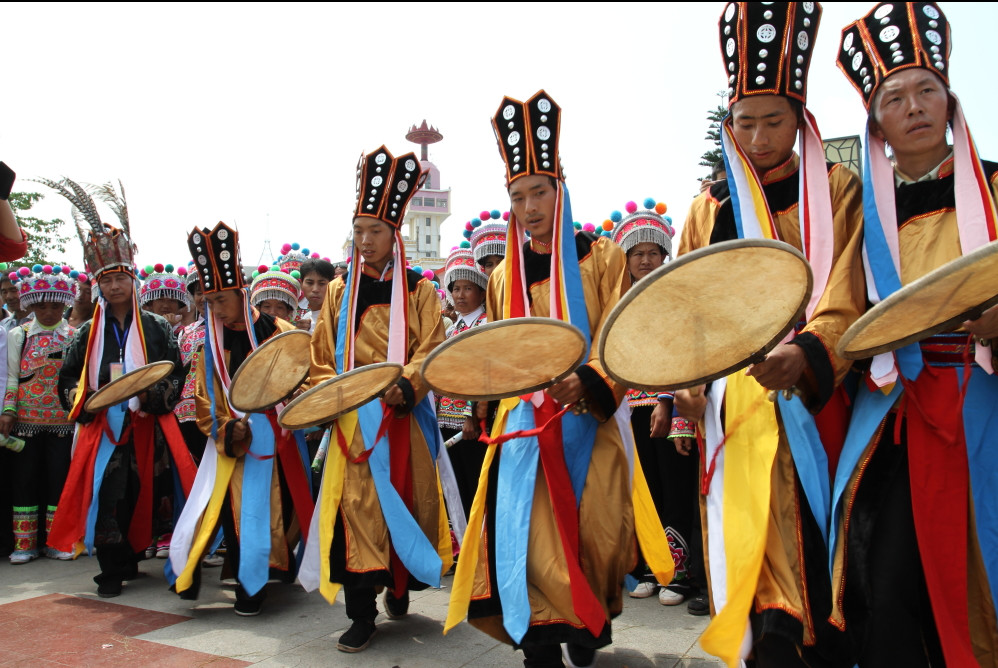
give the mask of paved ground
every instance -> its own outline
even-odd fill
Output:
[[[268,584],[268,599],[259,618],[243,618],[233,614],[234,586],[217,582],[219,569],[206,569],[201,599],[193,603],[168,592],[162,572],[163,561],[149,560],[139,566],[145,576],[126,585],[122,595],[109,601],[97,598],[92,578],[97,569],[96,559],[82,558],[72,563],[42,559],[19,567],[0,561],[0,665],[54,666],[58,665],[207,666],[364,666],[392,668],[521,667],[523,655],[464,624],[442,636],[451,577],[445,578],[443,589],[414,593],[407,619],[393,622],[379,615],[377,635],[366,652],[349,655],[336,650],[336,640],[349,625],[341,600],[331,607],[316,593],[308,594],[298,585]],[[685,605],[666,608],[655,597],[641,600],[626,599],[624,612],[613,624],[614,645],[597,653],[597,667],[666,667],[705,668],[722,664],[704,653],[697,642],[708,620],[687,615]]]

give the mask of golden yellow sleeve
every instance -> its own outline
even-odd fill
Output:
[[[430,352],[445,340],[445,330],[440,312],[440,301],[435,289],[430,281],[422,278],[408,298],[409,316],[409,339],[408,362],[403,369],[403,376],[411,383],[417,403],[424,398],[429,390],[422,381],[421,370],[422,364]]]
[[[345,281],[339,278],[330,282],[327,290],[327,294],[313,332],[311,342],[311,369],[308,381],[308,387],[312,387],[337,375],[335,365],[336,332],[338,323],[338,316],[345,289]]]

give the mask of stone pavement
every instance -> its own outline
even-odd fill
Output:
[[[336,640],[349,626],[341,599],[331,607],[316,593],[308,594],[298,585],[268,584],[268,597],[260,617],[242,618],[233,613],[234,583],[219,584],[219,568],[207,569],[199,601],[184,601],[167,591],[160,559],[140,563],[144,577],[126,584],[122,596],[108,600],[98,598],[91,578],[97,571],[96,559],[83,557],[70,563],[44,559],[13,567],[4,558],[0,564],[0,665],[153,666],[363,666],[391,668],[522,667],[522,654],[463,623],[445,636],[441,635],[452,577],[445,578],[443,589],[413,592],[409,617],[395,622],[378,616],[378,632],[368,650],[355,655],[336,651]],[[664,607],[656,597],[639,600],[625,598],[624,612],[613,623],[613,644],[597,654],[596,667],[665,667],[706,668],[722,664],[702,651],[697,642],[708,620],[687,615],[686,606]]]

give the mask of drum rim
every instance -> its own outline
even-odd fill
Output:
[[[164,378],[170,375],[175,367],[175,363],[169,360],[160,360],[143,365],[124,374],[117,379],[106,384],[89,397],[84,404],[84,411],[94,413],[101,411],[129,400],[147,389]],[[113,384],[154,367],[165,367],[169,364],[169,371],[162,376],[146,386],[129,395],[118,400],[113,403],[94,408],[92,403],[107,389]]]
[[[311,335],[307,331],[296,329],[281,332],[268,338],[253,351],[246,358],[237,370],[231,381],[228,399],[232,407],[242,412],[256,413],[263,412],[272,408],[289,396],[303,383],[310,373],[310,369],[306,368],[305,372],[298,381],[293,389],[286,395],[272,404],[259,407],[245,407],[238,405],[232,393],[232,389],[237,387],[239,379],[243,370],[247,367],[246,363],[261,351],[274,342],[289,335],[303,335],[311,339]]]
[[[510,318],[487,323],[467,330],[441,344],[428,354],[421,367],[423,382],[441,396],[469,401],[494,401],[529,394],[546,388],[563,380],[576,371],[586,359],[588,352],[585,342],[585,335],[576,327],[570,323],[550,317],[527,316]],[[478,335],[483,331],[524,324],[537,324],[560,327],[575,333],[582,344],[580,353],[571,368],[559,374],[549,381],[528,387],[518,391],[493,394],[473,394],[456,393],[439,388],[427,379],[423,369],[442,353],[457,344],[455,342],[471,333]]]
[[[748,366],[762,361],[794,327],[806,310],[814,285],[813,273],[805,256],[799,249],[784,241],[765,239],[736,239],[717,243],[697,249],[661,266],[632,286],[610,311],[600,332],[598,343],[599,358],[606,373],[616,382],[630,389],[649,391],[660,391],[686,389],[719,379]],[[744,360],[719,371],[691,380],[669,385],[653,385],[635,382],[627,379],[617,373],[607,365],[605,355],[606,335],[622,311],[642,293],[662,277],[700,258],[728,250],[754,247],[767,248],[786,252],[798,258],[806,269],[807,287],[793,317],[761,348]]]
[[[905,299],[912,293],[916,293],[924,287],[967,267],[972,265],[981,258],[998,254],[998,242],[990,242],[984,246],[950,261],[911,282],[885,298],[861,315],[843,334],[836,348],[837,354],[844,359],[857,360],[870,358],[881,353],[892,352],[912,343],[918,342],[939,333],[947,331],[967,320],[979,317],[981,312],[998,304],[998,294],[988,299],[984,303],[968,309],[944,321],[918,332],[910,334],[894,341],[863,349],[848,349],[848,345],[871,323],[875,321],[881,316],[881,312],[890,310],[899,302]]]
[[[325,380],[289,402],[277,417],[278,422],[282,428],[290,430],[300,430],[334,421],[345,414],[375,399],[402,376],[404,368],[402,364],[391,362],[381,362],[362,366]],[[339,381],[346,377],[358,374],[362,372],[369,372],[373,369],[380,369],[394,367],[397,372],[395,378],[378,393],[366,400],[351,406],[323,419],[288,425],[285,421],[285,414],[303,402],[310,393]]]

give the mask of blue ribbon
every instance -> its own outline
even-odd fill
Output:
[[[95,529],[99,506],[99,495],[104,476],[110,459],[116,447],[106,435],[102,433],[94,468],[92,500],[88,509],[84,542],[89,554],[93,554]],[[108,408],[106,412],[107,420],[116,440],[120,440],[121,434],[123,429],[125,412],[124,406],[117,405]]]
[[[248,454],[243,457],[244,467],[242,485],[239,540],[240,558],[238,577],[240,584],[251,597],[259,592],[269,579],[269,560],[271,549],[271,487],[274,468],[275,438],[272,426],[265,415],[254,415],[249,418],[249,426],[253,432],[252,447],[253,454],[265,458],[261,460]],[[263,422],[262,427],[252,430],[254,420]]]
[[[863,170],[864,244],[878,295],[883,299],[901,288],[901,281],[894,264],[892,256],[877,209],[876,200],[872,177],[872,169]],[[906,346],[895,351],[895,355],[899,371],[907,378],[913,380],[917,377],[923,366],[920,348],[917,343]],[[868,130],[864,151],[865,164],[870,166],[870,139]]]
[[[741,215],[740,196],[735,179],[730,177],[727,181],[732,207],[737,236],[738,239],[744,239],[744,232]],[[725,143],[722,140],[722,155],[724,162],[726,174],[731,175],[735,173],[732,167],[728,152],[725,147]],[[722,139],[726,130],[725,129],[731,118],[730,111],[727,116],[722,120],[719,131]]]
[[[980,546],[994,606],[998,610],[998,451],[995,447],[994,434],[998,433],[998,376],[989,375],[979,368],[973,367],[968,385],[963,407],[963,418],[976,526],[976,533]],[[963,369],[958,369],[962,384]]]
[[[442,565],[442,561],[436,549],[427,538],[391,482],[390,467],[390,445],[387,436],[376,442],[377,432],[383,416],[382,401],[372,401],[358,408],[359,425],[366,449],[373,450],[368,460],[379,502],[388,528],[391,541],[396,553],[404,566],[420,582],[439,588]],[[418,443],[412,443],[410,447],[418,447]]]
[[[897,383],[888,395],[878,390],[870,391],[861,385],[858,391],[855,400],[847,434],[838,462],[834,480],[829,528],[829,572],[832,572],[838,529],[838,521],[843,511],[842,498],[848,484],[863,453],[867,448],[887,414],[902,392],[901,384]]]
[[[799,397],[795,396],[788,400],[780,394],[778,402],[784,428],[802,489],[812,513],[821,531],[821,536],[827,548],[830,505],[830,489],[827,455],[823,446],[814,418],[804,406]]]
[[[576,245],[569,190],[567,185],[561,182],[563,207],[561,226],[561,255],[563,267],[564,285],[566,300],[569,310],[570,323],[581,331],[586,341],[586,356],[588,357],[591,339],[589,322],[584,290],[582,285],[578,254]]]
[[[527,581],[527,557],[530,521],[539,457],[539,446],[537,436],[512,439],[502,444],[496,492],[495,555],[497,582],[503,617],[503,625],[515,643],[520,643],[529,626],[530,614]],[[506,431],[531,429],[535,427],[535,415],[532,403],[520,401],[507,415]]]

